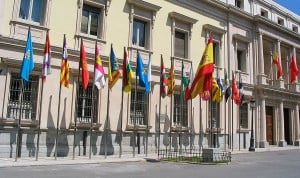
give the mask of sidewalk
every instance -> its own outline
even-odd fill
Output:
[[[72,158],[68,157],[58,157],[56,161],[54,157],[40,157],[38,161],[35,160],[35,157],[29,158],[18,158],[18,160],[16,163],[14,158],[0,158],[0,168],[11,167],[15,167],[36,166],[59,165],[65,165],[88,164],[99,164],[103,163],[126,162],[143,162],[147,160],[156,160],[157,158],[157,154],[153,153],[154,154],[142,155],[137,155],[133,158],[132,155],[124,155],[120,158],[117,156],[107,156],[106,160],[104,156],[92,156],[91,160],[86,155],[85,157],[81,156],[77,156],[74,160]],[[271,151],[290,150],[300,149],[300,147],[294,146],[279,147],[277,146],[271,146],[267,148],[257,148],[256,147],[255,152],[267,152]],[[232,154],[244,154],[249,153],[248,149],[241,149],[240,151],[238,150],[234,150],[233,149]],[[232,150],[228,150],[226,151],[230,151]]]

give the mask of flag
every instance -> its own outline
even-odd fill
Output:
[[[131,82],[133,77],[133,73],[132,68],[129,62],[127,52],[125,46],[124,48],[124,56],[122,70],[123,74],[122,72],[122,78],[123,76],[122,81],[123,91],[126,92],[131,92],[131,86],[132,86]]]
[[[293,54],[292,59],[290,66],[290,83],[292,83],[296,81],[298,74],[298,69],[296,61],[296,58]]]
[[[243,104],[244,93],[243,90],[243,84],[242,79],[240,74],[239,79],[239,91],[240,99],[239,104]]]
[[[115,84],[119,78],[121,74],[119,70],[118,63],[117,63],[114,51],[112,46],[111,44],[111,48],[109,62],[109,69],[108,73],[109,83],[109,88],[112,89],[112,88]]]
[[[211,34],[204,52],[200,63],[199,64],[194,80],[193,80],[191,88],[189,89],[188,98],[189,99],[195,98],[198,94],[200,94],[205,97],[210,93],[212,86],[212,74],[214,70],[214,66],[213,47],[213,37]]]
[[[234,100],[236,104],[239,104],[240,102],[240,96],[238,88],[236,84],[236,82],[233,72],[232,73],[232,85],[231,83],[232,89],[232,93],[231,97],[233,101]]]
[[[217,78],[217,83],[222,93],[224,92],[224,87],[221,79],[219,75]]]
[[[69,67],[67,51],[66,42],[66,37],[64,34],[63,47],[62,60],[61,67],[60,80],[60,84],[68,88],[69,88]]]
[[[148,84],[146,89],[145,87],[147,93],[148,92],[151,90],[152,73],[152,65],[151,54],[149,54],[148,66],[147,71],[147,80]]]
[[[212,81],[212,101],[215,102],[220,102],[222,99],[222,92],[215,78],[213,76]]]
[[[171,61],[171,67],[170,69],[167,83],[168,89],[167,95],[170,96],[172,96],[174,92],[175,84],[175,76],[174,67],[174,63],[172,59]]]
[[[46,80],[46,76],[50,74],[51,72],[51,52],[50,43],[49,32],[47,31],[45,44],[44,51],[44,56],[43,65],[42,76],[44,82]]]
[[[167,94],[167,76],[166,76],[164,64],[162,54],[161,56],[161,69],[160,84],[160,96],[164,98]]]
[[[283,75],[282,68],[280,60],[278,53],[278,52],[277,48],[274,52],[273,59],[273,64],[275,64],[277,68],[276,71],[277,69],[277,79],[278,79]]]
[[[225,92],[225,100],[227,103],[227,101],[231,94],[231,87],[229,83],[228,73],[227,72],[225,68],[224,73],[225,78],[224,76],[225,89],[226,87]]]
[[[98,89],[103,88],[104,88],[104,87],[106,83],[105,78],[105,74],[104,69],[101,58],[100,57],[99,50],[97,46],[97,42],[96,41],[95,50],[95,56],[94,73],[94,83]]]
[[[137,52],[137,63],[136,72],[136,76],[139,76],[139,84],[140,86],[145,88],[145,90],[149,89],[148,76],[146,71],[144,67],[143,60],[138,50]]]
[[[188,82],[189,82],[187,89],[186,87],[185,95],[185,99],[188,100],[189,96],[189,91],[192,85],[192,83],[194,79],[194,74],[192,65],[191,64],[190,70]]]
[[[32,41],[31,32],[29,28],[28,33],[27,40],[25,50],[23,59],[20,71],[20,74],[21,78],[25,80],[25,81],[29,81],[29,76],[32,71],[34,68],[34,59],[33,52]]]
[[[182,82],[185,88],[186,87],[188,86],[188,78],[186,74],[186,71],[185,70],[183,60],[182,63]]]
[[[82,71],[82,83],[83,89],[85,89],[86,91],[89,81],[89,74],[87,62],[86,54],[83,42],[83,40],[81,40],[80,57],[80,67]]]

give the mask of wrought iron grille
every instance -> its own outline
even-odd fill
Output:
[[[248,106],[247,104],[243,104],[241,105],[240,106],[240,122],[241,128],[248,129]]]
[[[187,127],[188,125],[188,118],[187,101],[185,100],[183,95],[179,94],[174,94],[174,98],[173,115],[173,124],[176,126],[180,126]]]
[[[214,128],[219,128],[220,120],[220,104],[216,102],[213,102],[209,101],[209,127],[211,123],[212,124],[211,127]]]
[[[24,81],[22,85],[22,80],[19,75],[20,74],[14,73],[12,73],[11,76],[10,84],[9,97],[7,111],[7,118],[12,119],[19,119],[19,117],[23,120],[35,120],[36,118],[36,109],[38,89],[39,76],[30,76],[29,80],[28,82]]]
[[[135,99],[135,89],[132,89],[131,91],[131,95],[130,114],[130,125],[146,125],[147,122],[146,117],[148,115],[147,112],[148,102],[147,97],[147,93],[142,90],[137,90]]]
[[[97,123],[98,103],[98,89],[95,87],[90,83],[89,83],[87,88],[88,89],[84,90],[81,83],[79,86],[79,90],[77,96],[77,122],[82,123],[89,123],[91,122],[91,118],[93,118],[93,123]],[[93,117],[92,114],[92,109],[94,109],[93,112]]]

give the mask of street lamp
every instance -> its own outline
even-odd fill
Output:
[[[253,128],[253,110],[254,110],[256,106],[254,98],[251,98],[250,101],[250,106],[252,111],[251,126],[251,131],[250,144],[249,151],[255,151],[254,143]]]

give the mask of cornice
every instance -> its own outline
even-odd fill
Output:
[[[162,8],[161,7],[157,5],[146,2],[142,0],[127,0],[127,3],[130,4],[146,9],[157,12],[158,11]]]
[[[177,19],[177,20],[191,24],[195,24],[198,20],[187,16],[174,11],[169,13],[169,17]]]

